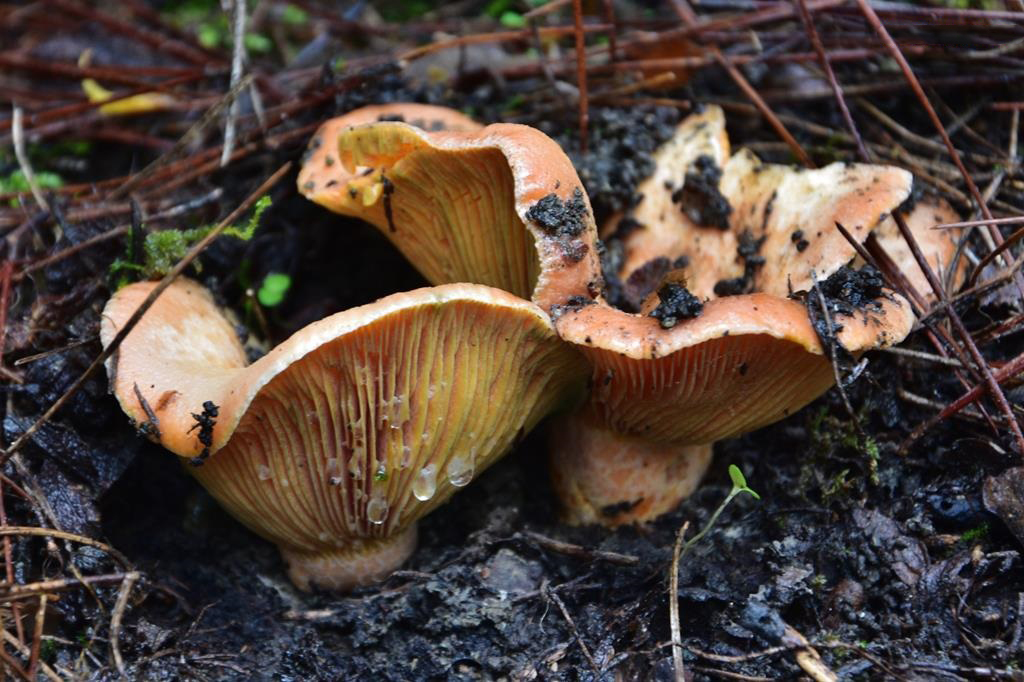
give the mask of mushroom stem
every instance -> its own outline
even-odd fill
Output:
[[[403,564],[416,548],[417,527],[414,523],[409,528],[389,537],[369,540],[354,541],[342,548],[330,550],[310,552],[281,546],[280,551],[287,567],[289,577],[300,590],[309,591],[314,588],[333,591],[347,591],[356,587],[375,583],[384,579]]]
[[[575,524],[598,523],[609,527],[650,520],[673,509],[694,491],[710,464],[712,445],[681,445],[654,442],[616,432],[595,423],[579,413],[558,419],[551,427],[551,470],[555,490],[563,505],[565,522]]]

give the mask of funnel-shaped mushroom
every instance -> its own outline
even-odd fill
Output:
[[[316,155],[306,162],[299,176],[299,189],[305,196],[336,212],[364,219],[379,228],[432,284],[468,281],[497,287],[533,301],[547,311],[581,297],[590,300],[600,291],[601,277],[595,245],[596,231],[588,200],[570,160],[553,140],[534,128],[511,124],[495,124],[474,132],[426,131],[403,122],[366,123],[366,110],[358,110],[324,125],[312,144],[336,154],[342,169],[326,168]]]
[[[231,326],[201,285],[181,279],[165,291],[126,338],[107,366],[112,388],[124,410],[154,440],[183,458],[209,457],[191,472],[236,518],[280,547],[293,581],[304,590],[311,586],[344,589],[384,577],[408,556],[415,544],[415,522],[509,449],[516,437],[578,392],[588,369],[578,353],[558,339],[547,316],[535,305],[487,286],[456,284],[398,294],[331,316],[304,328],[250,366]],[[103,316],[102,341],[107,344],[156,284],[143,282],[123,288],[109,301]]]
[[[620,305],[643,313],[634,315],[601,302],[562,314],[555,322],[559,335],[580,347],[593,365],[591,397],[579,412],[554,426],[552,467],[556,487],[572,521],[617,524],[650,519],[672,508],[695,488],[710,458],[710,443],[767,425],[801,408],[834,384],[834,374],[821,339],[831,337],[852,354],[902,341],[914,320],[907,301],[882,287],[878,277],[843,269],[857,253],[834,226],[838,221],[861,241],[910,195],[911,174],[891,167],[839,163],[813,171],[765,164],[746,150],[730,157],[721,110],[711,107],[681,123],[674,139],[658,150],[654,175],[637,189],[644,197],[621,228],[605,230],[611,251],[620,257],[618,272],[605,273],[622,281]],[[819,281],[830,311],[824,316],[814,282]],[[790,296],[808,291],[803,302]]]

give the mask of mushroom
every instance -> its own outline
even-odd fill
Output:
[[[249,366],[233,328],[203,286],[181,278],[164,291],[122,342],[107,367],[112,389],[123,409],[148,437],[195,465],[190,471],[229,512],[254,531],[278,545],[294,583],[301,588],[346,589],[380,579],[402,563],[414,549],[416,521],[443,502],[510,448],[514,440],[554,409],[578,397],[588,368],[578,352],[558,339],[548,317],[537,306],[502,291],[481,285],[455,284],[404,292],[334,315],[307,326]],[[106,346],[156,285],[145,281],[118,290],[104,309],[101,337]]]
[[[322,125],[310,140],[297,180],[298,186],[306,197],[332,211],[344,213],[344,194],[340,191],[354,175],[339,162],[338,150],[336,142],[340,134],[349,127],[383,121],[401,121],[425,130],[475,131],[484,127],[458,111],[445,107],[413,103],[390,103],[363,107],[329,120]]]
[[[846,269],[857,253],[834,226],[838,221],[861,241],[909,196],[912,178],[908,172],[892,167],[838,163],[812,171],[763,163],[747,150],[730,156],[721,110],[712,106],[681,123],[674,138],[657,152],[655,174],[637,189],[645,197],[625,219],[619,215],[603,232],[619,264],[607,277],[620,283],[620,310],[604,301],[559,315],[555,323],[560,337],[579,346],[593,366],[590,399],[578,412],[553,423],[551,464],[555,486],[570,522],[615,525],[651,519],[673,508],[694,490],[710,460],[712,442],[757,429],[795,412],[834,384],[829,342],[854,355],[902,341],[915,321],[907,301],[883,287],[876,273]],[[821,314],[821,298],[827,298],[828,316]]]
[[[305,163],[297,181],[303,195],[333,211],[363,219],[379,228],[429,281],[436,284],[463,281],[495,286],[535,302],[544,309],[592,300],[600,290],[601,274],[595,246],[596,230],[588,199],[571,162],[555,142],[536,129],[516,124],[496,124],[474,131],[426,131],[404,122],[364,122],[377,114],[360,109],[325,124],[310,145],[314,153]],[[340,169],[323,164],[324,154],[336,154]]]

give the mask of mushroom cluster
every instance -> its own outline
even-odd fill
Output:
[[[592,367],[588,399],[576,413],[553,424],[551,468],[568,521],[613,525],[649,519],[669,510],[693,490],[708,465],[713,441],[754,430],[798,410],[833,385],[835,375],[807,305],[808,291],[831,292],[827,315],[834,342],[852,354],[897,343],[908,334],[914,319],[906,300],[881,286],[877,273],[850,270],[857,252],[834,226],[838,221],[860,242],[876,231],[881,241],[895,234],[889,215],[910,197],[912,176],[894,167],[838,163],[813,171],[763,163],[747,150],[731,154],[721,109],[709,107],[681,123],[672,139],[656,152],[654,174],[637,189],[644,199],[625,216],[616,216],[602,232],[606,244],[599,243],[589,202],[563,153],[539,131],[501,123],[466,132],[433,132],[398,122],[370,122],[358,111],[329,124],[343,170],[327,172],[324,161],[305,165],[299,187],[308,197],[334,211],[366,220],[379,228],[431,282],[475,281],[497,286],[534,301],[551,315],[559,336],[585,354]],[[947,262],[954,243],[948,234],[931,233],[924,209],[942,212],[943,206],[921,205],[912,222],[935,266]],[[917,269],[911,260],[900,257],[905,270]],[[596,260],[604,249],[604,273]]]
[[[757,428],[799,409],[834,383],[825,345],[836,342],[852,355],[903,340],[914,320],[907,303],[870,272],[850,270],[856,253],[833,226],[839,221],[858,239],[892,240],[886,219],[911,193],[910,173],[890,167],[842,164],[802,171],[763,163],[747,151],[731,154],[721,111],[713,106],[683,122],[656,156],[656,172],[640,189],[642,202],[598,231],[590,204],[571,162],[555,142],[530,126],[479,123],[439,106],[399,104],[362,108],[325,124],[314,137],[297,182],[302,194],[333,211],[366,220],[383,232],[434,286],[385,298],[313,323],[249,366],[232,326],[201,285],[181,279],[161,295],[107,364],[111,385],[123,408],[150,438],[197,465],[191,471],[235,517],[279,546],[297,586],[344,589],[381,578],[403,562],[414,546],[415,522],[509,449],[515,439],[562,406],[576,410],[552,423],[552,472],[568,521],[613,524],[647,520],[670,509],[695,488],[711,457],[711,442]],[[102,338],[107,345],[155,285],[141,282],[118,290],[105,309]],[[926,249],[936,266],[949,260],[948,244],[935,238]],[[808,315],[816,292],[827,320],[827,333]],[[919,203],[936,216],[947,208]],[[913,214],[912,226],[933,224]]]

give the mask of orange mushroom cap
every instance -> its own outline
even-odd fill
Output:
[[[960,216],[945,200],[932,196],[925,196],[918,200],[910,211],[903,213],[903,217],[931,268],[937,273],[948,273],[954,286],[960,285],[966,275],[968,263],[966,258],[961,258],[954,273],[948,272],[956,250],[957,241],[962,233],[960,229],[932,230],[935,225],[954,223],[960,221]],[[927,278],[914,257],[909,246],[900,232],[895,220],[889,217],[873,231],[873,236],[892,261],[899,267],[910,284],[929,301],[935,301],[935,296]]]
[[[125,411],[150,437],[181,457],[192,458],[208,450],[209,459],[191,470],[212,495],[239,520],[279,546],[298,587],[347,588],[381,578],[401,563],[414,548],[414,523],[506,452],[517,436],[533,427],[545,414],[579,395],[587,369],[578,353],[558,339],[547,316],[537,306],[499,290],[479,285],[455,284],[397,294],[309,325],[248,367],[236,334],[207,291],[193,281],[179,280],[162,293],[107,364],[112,389]],[[147,281],[118,290],[104,311],[101,339],[107,345],[156,284]]]
[[[834,164],[814,171],[764,164],[747,150],[731,156],[721,111],[713,106],[681,123],[674,138],[656,152],[656,172],[637,189],[644,197],[629,216],[641,224],[619,238],[610,225],[603,233],[621,240],[624,257],[618,275],[628,283],[635,272],[650,278],[651,260],[662,270],[647,285],[654,288],[640,315],[618,310],[602,301],[562,312],[555,322],[559,335],[580,348],[593,365],[591,397],[579,412],[553,424],[553,477],[570,521],[612,525],[649,519],[667,511],[693,490],[709,459],[708,443],[751,431],[793,413],[830,388],[835,376],[807,310],[819,310],[815,291],[806,303],[787,297],[793,292],[806,292],[855,259],[856,251],[833,225],[839,221],[861,241],[908,197],[912,178],[905,170],[882,166]],[[914,318],[907,301],[885,290],[868,306],[829,312],[838,343],[851,354],[900,342],[910,331]],[[684,282],[694,308],[663,324],[648,314],[660,281]],[[724,282],[747,293],[718,296]],[[624,458],[640,466],[627,475]]]
[[[536,129],[515,124],[495,124],[474,132],[429,132],[401,122],[361,123],[366,115],[360,110],[327,124],[319,138],[336,152],[346,175],[341,179],[311,158],[299,175],[300,192],[335,212],[362,218],[379,228],[431,283],[469,281],[497,287],[529,299],[548,311],[574,297],[594,298],[600,289],[602,280],[595,246],[596,230],[590,205],[571,162],[555,142]]]
[[[345,195],[339,191],[355,176],[339,162],[337,140],[340,134],[349,127],[383,121],[401,121],[425,130],[477,131],[484,126],[457,111],[446,107],[414,103],[391,103],[362,107],[325,122],[311,139],[298,176],[297,184],[307,198],[335,212],[346,213],[342,208]]]

